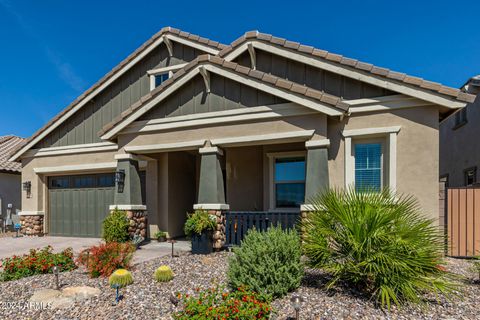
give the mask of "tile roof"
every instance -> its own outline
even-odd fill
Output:
[[[144,43],[99,80],[79,96],[65,108],[31,136],[25,143],[29,143],[53,124],[65,114],[75,107],[78,103],[113,76],[115,73],[135,58],[150,45],[163,35],[171,34],[200,44],[205,45],[217,50],[223,50],[227,45],[201,37],[197,35],[182,31],[178,29],[170,27],[164,27],[158,32]],[[12,155],[19,151],[21,147],[20,147],[12,152]]]
[[[173,76],[165,81],[159,86],[149,93],[144,96],[129,108],[123,112],[111,122],[105,125],[98,134],[101,136],[109,131],[141,107],[147,102],[157,96],[178,79],[182,77],[195,67],[202,64],[212,64],[234,72],[240,75],[246,76],[266,84],[299,96],[302,96],[311,100],[328,104],[344,112],[348,111],[349,105],[340,98],[324,92],[307,87],[279,77],[243,66],[236,63],[227,61],[217,56],[207,54],[199,56],[184,67],[173,74]]]
[[[281,38],[275,37],[269,34],[261,33],[257,31],[249,31],[219,52],[218,56],[224,57],[244,43],[251,40],[255,40],[267,43],[303,54],[308,55],[358,71],[385,78],[392,81],[401,82],[407,85],[424,89],[447,96],[451,97],[457,100],[470,103],[475,100],[475,96],[464,92],[458,89],[442,85],[442,84],[425,80],[424,79],[397,72],[384,68],[375,66],[371,64],[344,57],[342,55],[336,54],[323,50],[317,49],[313,47],[304,45]]]
[[[0,171],[4,171],[21,172],[21,167],[22,167],[21,163],[8,161],[12,151],[19,147],[24,145],[26,139],[11,135],[5,136],[0,136]]]

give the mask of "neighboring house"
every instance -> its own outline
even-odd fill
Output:
[[[326,187],[356,186],[379,189],[387,187],[416,196],[427,215],[438,218],[438,176],[439,120],[472,101],[474,97],[459,90],[258,32],[248,32],[228,46],[171,28],[164,28],[133,53],[30,138],[26,144],[13,153],[11,160],[23,162],[22,181],[31,185],[31,190],[23,192],[23,214],[31,220],[43,216],[44,231],[52,235],[75,236],[100,236],[101,222],[108,210],[116,207],[127,211],[133,222],[131,229],[146,235],[159,229],[166,230],[171,237],[182,236],[186,214],[195,208],[214,211],[221,223],[224,211],[308,211],[310,198]],[[216,247],[222,246],[224,227],[220,226],[214,236]],[[144,216],[148,217],[148,231]]]
[[[21,208],[21,163],[10,161],[8,159],[12,151],[25,143],[25,139],[11,135],[0,136],[0,218],[1,222],[0,230],[2,230],[4,226],[4,222],[8,221],[11,225],[12,218]],[[7,216],[7,209],[10,209],[11,215]]]
[[[478,97],[475,101],[458,111],[453,115],[441,122],[440,127],[440,180],[450,187],[455,187],[472,186],[480,183],[480,177],[479,175],[480,165],[480,100]],[[461,91],[476,95],[480,92],[480,76],[475,76],[470,79],[462,86]]]

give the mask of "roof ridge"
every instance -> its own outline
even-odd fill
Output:
[[[238,38],[225,48],[218,53],[218,57],[224,57],[229,53],[242,44],[252,39],[267,42],[274,45],[283,47],[286,49],[296,51],[302,54],[307,54],[327,61],[333,63],[342,65],[348,68],[354,69],[360,72],[365,72],[391,80],[401,82],[408,85],[414,86],[454,98],[458,100],[471,103],[475,100],[475,96],[464,92],[456,88],[450,87],[437,82],[433,82],[422,78],[391,70],[387,68],[376,66],[372,64],[345,57],[342,55],[315,48],[313,46],[303,45],[298,42],[290,41],[284,38],[276,37],[270,34],[258,32],[257,30],[247,32]]]
[[[199,65],[205,63],[215,64],[222,67],[227,68],[237,73],[242,74],[256,80],[259,80],[269,85],[275,86],[280,89],[289,91],[294,94],[298,95],[302,95],[312,100],[317,100],[323,103],[329,104],[347,113],[350,106],[341,98],[313,88],[261,71],[252,69],[233,62],[228,61],[216,55],[204,54],[198,56],[193,60],[182,68],[175,72],[172,77],[166,80],[159,86],[139,99],[117,117],[105,125],[97,134],[103,135],[115,127],[119,123],[128,117],[141,107],[146,102],[152,99],[163,92],[168,87],[174,83],[180,78],[187,74],[190,70]]]

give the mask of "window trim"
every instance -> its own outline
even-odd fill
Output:
[[[385,166],[386,178],[386,183],[384,185],[389,187],[390,190],[395,191],[397,182],[397,136],[401,129],[401,126],[394,126],[390,127],[370,128],[363,129],[345,130],[343,131],[344,141],[344,166],[345,164],[344,173],[344,177],[345,189],[354,186],[355,180],[355,165],[352,147],[352,139],[356,140],[359,139],[369,139],[381,138],[385,139],[385,143],[384,154],[386,158]]]
[[[155,77],[161,74],[165,74],[168,73],[170,79],[173,76],[174,72],[179,71],[177,70],[181,69],[187,65],[187,63],[182,63],[184,64],[173,65],[171,66],[154,69],[147,71],[147,73],[149,77],[150,87],[150,91],[154,90],[155,88]]]
[[[295,157],[304,158],[305,164],[306,166],[306,151],[288,151],[286,152],[281,152],[267,153],[268,161],[269,162],[268,169],[269,196],[268,197],[268,212],[299,212],[300,208],[293,207],[287,208],[276,208],[275,189],[275,160],[279,158],[293,158]],[[306,176],[304,181],[306,184]]]
[[[360,144],[380,144],[381,149],[381,153],[380,157],[381,169],[380,167],[381,173],[380,188],[383,189],[387,184],[388,180],[387,171],[388,173],[388,168],[386,152],[386,139],[382,138],[373,138],[369,139],[368,138],[364,139],[354,139],[352,146],[352,155],[354,159],[353,168],[354,172],[353,173],[354,186],[356,187],[355,183],[356,171],[356,151],[355,145]]]

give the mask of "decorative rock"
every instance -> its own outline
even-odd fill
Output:
[[[21,230],[22,234],[32,236],[42,236],[43,234],[43,221],[44,217],[40,215],[24,215],[20,216],[20,222],[22,226]]]
[[[83,299],[88,299],[92,297],[99,296],[101,292],[101,290],[100,289],[87,286],[78,286],[76,287],[68,287],[62,290],[62,295],[66,297],[72,297],[78,300],[78,299],[82,300]]]
[[[50,289],[42,289],[35,292],[32,296],[29,301],[33,303],[41,303],[45,307],[50,307],[55,309],[64,308],[68,308],[74,305],[75,301],[80,301],[92,298],[93,297],[99,296],[101,292],[100,289],[95,288],[86,286],[80,286],[76,287],[68,287],[62,290],[62,291]]]

